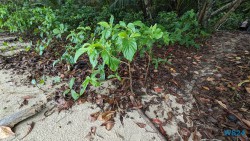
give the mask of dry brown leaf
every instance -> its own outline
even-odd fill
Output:
[[[193,141],[200,141],[201,139],[201,134],[197,131],[197,127],[193,133],[193,138],[192,136]]]
[[[153,121],[153,123],[160,125],[162,124],[162,121],[158,120],[160,119],[154,118]]]
[[[201,87],[206,90],[210,90],[208,87],[204,86]]]
[[[225,104],[218,100],[215,101],[224,108],[227,109],[227,106]]]
[[[250,129],[250,121],[248,120],[242,119],[242,120]]]
[[[158,93],[161,93],[163,89],[158,87],[154,87],[154,91]]]
[[[245,87],[245,88],[248,94],[249,93],[250,95],[250,87]]]
[[[107,121],[111,119],[115,113],[115,111],[107,111],[102,113],[98,116],[98,120],[103,121]]]
[[[0,126],[0,139],[8,138],[9,137],[13,135],[14,135],[14,133],[11,129],[10,127],[2,126]]]
[[[199,97],[201,98],[199,98],[202,103],[209,103],[210,101],[210,99]]]
[[[170,70],[172,73],[176,73],[176,70],[174,68],[170,68]]]
[[[106,130],[110,131],[113,127],[115,123],[114,121],[106,121],[106,122],[101,125],[101,126],[105,126]]]
[[[215,79],[211,77],[208,77],[206,80],[210,82],[214,81]]]
[[[138,122],[135,123],[141,128],[145,128],[146,126],[146,124]]]
[[[96,112],[90,115],[90,121],[92,122],[96,121],[98,117],[100,114],[100,112]]]

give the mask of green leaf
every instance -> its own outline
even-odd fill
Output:
[[[113,25],[114,20],[114,16],[112,15],[111,15],[110,19],[110,23],[109,21],[110,25]]]
[[[90,81],[90,77],[88,75],[84,81],[81,86],[82,86],[80,91],[80,95],[82,95],[85,91]]]
[[[74,91],[76,90],[71,90],[71,95],[74,100],[76,100],[81,96],[79,94]]]
[[[69,88],[72,89],[75,81],[75,80],[74,76],[73,79],[72,77],[69,83]]]
[[[136,29],[135,28],[135,27],[133,23],[130,23],[126,26],[133,31],[134,33]]]
[[[126,32],[124,31],[122,32],[121,32],[117,35],[122,38],[127,38],[128,36]]]
[[[89,49],[84,47],[91,45],[89,43],[85,43],[81,48],[77,50],[75,54],[74,60],[75,64],[76,62],[81,55],[88,51],[88,50]]]
[[[63,96],[66,96],[70,91],[70,89],[68,89],[64,91]]]
[[[131,38],[140,37],[142,35],[139,33],[132,33],[130,36]]]
[[[127,60],[132,61],[133,57],[137,50],[137,44],[135,39],[133,38],[122,38],[124,39],[120,39],[122,40],[117,43],[121,46],[122,52],[124,56]]]
[[[121,21],[119,22],[120,26],[125,27],[126,27],[126,23],[123,21]]]
[[[119,66],[120,60],[114,57],[111,57],[107,51],[105,49],[101,54],[102,57],[106,65],[107,64],[109,66],[112,71],[116,71],[117,70]]]
[[[99,22],[98,24],[102,26],[102,27],[109,28],[110,28],[110,25],[106,22]]]

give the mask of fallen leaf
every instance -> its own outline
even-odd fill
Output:
[[[101,124],[101,126],[105,126],[106,130],[110,131],[113,127],[115,123],[114,121],[106,121],[105,123]]]
[[[97,127],[93,126],[91,128],[91,132],[94,136],[95,135]]]
[[[163,96],[166,103],[167,102],[169,101],[169,95],[165,95]]]
[[[146,126],[146,124],[138,122],[134,122],[141,128],[145,128]]]
[[[250,121],[248,120],[242,119],[242,120],[250,129]]]
[[[90,115],[90,121],[92,122],[96,121],[98,117],[100,114],[100,112],[96,112]]]
[[[9,137],[13,135],[14,135],[14,133],[11,129],[10,127],[2,126],[0,126],[0,139],[8,138]]]
[[[171,121],[174,116],[173,111],[172,113],[171,111],[167,113],[168,117],[167,121],[168,120]]]
[[[158,93],[161,93],[163,89],[158,87],[154,87],[154,91]]]
[[[245,87],[245,88],[248,94],[249,93],[250,95],[250,87]]]
[[[154,118],[153,121],[153,123],[160,125],[163,124],[161,123],[163,122],[158,119]]]
[[[115,113],[115,111],[107,111],[102,113],[98,116],[98,120],[103,121],[107,121],[111,119]]]
[[[201,87],[206,90],[210,90],[208,87],[204,86]]]
[[[210,99],[199,97],[201,98],[199,98],[202,103],[209,103],[210,101]]]
[[[214,81],[215,79],[211,77],[208,77],[206,80],[210,82]]]
[[[197,127],[193,133],[193,138],[192,136],[193,141],[200,141],[201,139],[201,134],[197,131]]]
[[[225,104],[218,100],[215,101],[224,108],[227,109],[227,106]]]
[[[174,68],[170,68],[170,70],[172,73],[176,73],[176,70]]]

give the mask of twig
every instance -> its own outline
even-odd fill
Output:
[[[149,60],[148,58],[148,63],[146,72],[144,85],[146,86],[147,80],[147,78],[148,74],[151,61],[151,58],[149,54],[148,56]],[[147,88],[146,87],[146,89],[147,89]]]
[[[167,141],[166,136],[165,138],[162,134],[155,126],[151,121],[144,113],[141,109],[137,108],[139,109],[136,109],[138,113],[146,122],[155,132],[156,133],[157,133],[159,138],[160,138],[161,141]],[[130,101],[131,99],[132,103],[136,104],[135,100],[134,100],[133,96],[130,96]]]
[[[36,122],[31,122],[33,123],[29,124],[30,126],[28,130],[28,131],[25,136],[20,139],[22,140],[33,130],[35,123]]]
[[[133,85],[132,75],[131,71],[131,67],[130,63],[128,63],[129,71],[130,85],[130,89],[132,93],[133,94],[134,94],[132,85]]]

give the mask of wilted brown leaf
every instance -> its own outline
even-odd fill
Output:
[[[210,82],[214,81],[215,79],[211,77],[208,77],[206,80]]]
[[[201,98],[199,98],[202,103],[209,103],[210,101],[210,99],[199,97]]]
[[[105,123],[101,124],[101,126],[105,126],[106,130],[110,131],[113,127],[115,123],[114,121],[106,121]]]
[[[90,115],[90,121],[92,122],[96,121],[98,117],[100,114],[100,112],[96,112]]]
[[[201,87],[206,90],[210,90],[208,87],[204,86]]]
[[[224,108],[227,109],[227,106],[225,104],[218,100],[215,101]]]
[[[160,125],[163,124],[161,123],[163,122],[158,119],[154,118],[153,121],[153,123]]]
[[[193,138],[192,136],[193,141],[200,141],[201,139],[201,134],[197,131],[197,127],[193,133]]]
[[[8,138],[9,137],[13,135],[14,135],[14,133],[11,129],[10,127],[2,126],[0,126],[0,139]]]
[[[158,87],[154,87],[154,91],[157,93],[161,93],[163,89]]]
[[[146,124],[138,122],[134,122],[141,128],[145,128],[146,126]]]
[[[111,117],[112,119],[115,113],[115,111],[107,111],[102,113],[98,116],[98,120],[103,121],[107,121],[111,119]]]
[[[245,88],[248,94],[249,93],[250,95],[250,87],[245,87]]]
[[[250,121],[248,120],[242,119],[242,120],[250,129]]]

